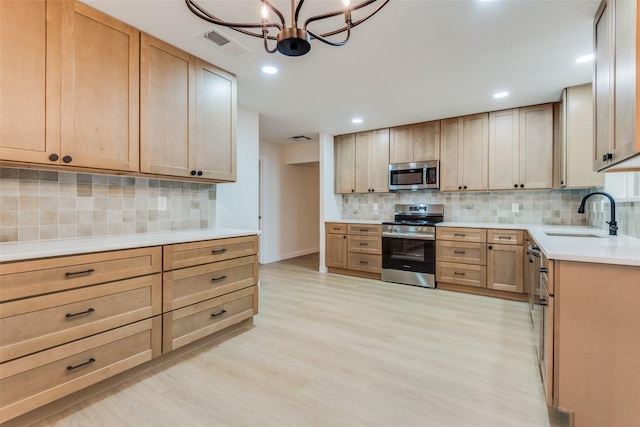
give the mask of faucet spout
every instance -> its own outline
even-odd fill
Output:
[[[617,235],[618,228],[617,223],[615,219],[615,202],[612,196],[605,192],[593,192],[584,196],[582,200],[578,209],[578,213],[583,214],[585,210],[585,204],[588,198],[597,194],[602,195],[606,197],[610,200],[610,221],[605,222],[609,225],[609,235]]]

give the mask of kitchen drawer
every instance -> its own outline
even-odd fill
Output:
[[[522,245],[524,239],[522,230],[515,230],[493,229],[489,229],[487,232],[487,243],[501,244]]]
[[[347,260],[347,268],[351,270],[356,270],[366,272],[377,273],[381,273],[381,265],[382,257],[379,255],[364,254],[356,253],[348,253]]]
[[[369,224],[347,224],[348,233],[346,234],[356,235],[381,236],[381,229],[382,229],[381,225]]]
[[[486,266],[462,264],[443,262],[437,262],[436,271],[436,282],[442,282],[463,285],[477,287],[486,288]]]
[[[344,223],[326,223],[326,229],[327,233],[334,234],[347,234],[347,225]]]
[[[486,244],[482,243],[474,243],[456,242],[441,240],[436,240],[436,260],[438,261],[464,263],[478,265],[486,265]]]
[[[458,241],[482,243],[486,242],[486,230],[478,228],[466,228],[444,227],[436,227],[436,240],[445,240]]]
[[[250,318],[258,313],[258,286],[247,288],[163,314],[163,353],[176,349],[216,332]]]
[[[136,278],[9,302],[0,304],[0,363],[46,349],[157,315],[161,314],[162,283],[160,274]]]
[[[170,245],[164,246],[164,271],[204,264],[219,261],[258,254],[258,236],[249,236],[211,240],[199,242]]]
[[[258,280],[258,262],[257,255],[245,257],[166,272],[163,277],[163,312],[174,310],[231,292],[255,285]]]
[[[162,265],[162,247],[147,248],[105,252],[83,255],[50,258],[37,260],[7,263],[0,265],[0,301],[5,301],[76,288],[160,272]]]
[[[145,362],[160,354],[160,315],[154,318],[141,321],[8,362],[0,365],[0,423],[22,414]]]
[[[362,253],[375,254],[380,255],[382,251],[381,237],[371,236],[359,236],[349,235],[347,240],[348,244],[348,252]]]

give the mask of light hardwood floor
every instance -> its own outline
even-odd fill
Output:
[[[317,272],[318,259],[316,254],[260,267],[261,289],[259,314],[250,330],[219,343],[198,350],[36,424],[40,426],[414,426],[559,426],[562,420],[547,412],[536,360],[528,308],[525,303],[394,284]]]

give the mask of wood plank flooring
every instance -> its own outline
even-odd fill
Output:
[[[537,365],[527,304],[523,303],[336,275],[318,273],[318,259],[316,255],[261,266],[260,313],[249,331],[217,344],[201,349],[35,424],[39,426],[433,426],[463,426],[561,426],[563,419],[547,412]]]

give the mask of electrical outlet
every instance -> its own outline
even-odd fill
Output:
[[[379,208],[378,203],[373,203],[373,211],[378,211]]]
[[[519,204],[517,203],[512,203],[512,212],[515,213],[519,212]]]
[[[167,209],[167,198],[165,197],[158,197],[157,200],[157,210],[160,211],[166,211]]]

